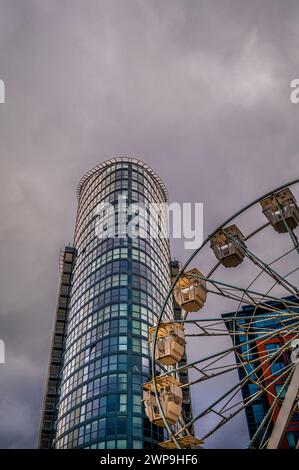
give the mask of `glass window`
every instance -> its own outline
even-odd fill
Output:
[[[116,418],[114,417],[110,417],[108,418],[107,419],[107,425],[106,429],[107,435],[111,435],[111,434],[115,435],[116,433]]]
[[[289,447],[291,448],[295,448],[297,443],[297,438],[296,440],[295,433],[293,432],[287,432],[286,435]]]
[[[277,361],[273,363],[270,368],[273,375],[279,375],[279,373],[285,366],[284,362],[280,361]]]
[[[120,449],[126,449],[127,447],[127,441],[125,440],[119,440],[118,438],[117,443],[117,448]]]
[[[114,395],[109,395],[108,397],[107,410],[108,412],[112,412],[116,411],[117,407],[117,395],[116,395],[112,394]]]
[[[127,432],[127,418],[125,417],[118,417],[117,424],[117,434],[126,434]]]
[[[142,441],[140,441],[134,440],[133,443],[133,448],[136,449],[142,449],[143,445],[142,447]]]
[[[272,355],[273,354],[278,350],[279,350],[280,346],[280,344],[278,343],[269,343],[265,345],[265,349],[268,355]]]
[[[107,444],[106,447],[108,449],[114,449],[116,448],[115,441],[116,440],[108,440],[106,444]]]
[[[127,410],[127,395],[125,394],[121,394],[120,397],[119,411],[122,412],[126,412]]]
[[[249,394],[252,395],[256,393],[256,392],[260,390],[260,387],[259,389],[258,385],[251,383],[249,385],[248,383]]]
[[[261,423],[265,415],[264,411],[263,406],[262,404],[253,404],[252,406],[254,417],[254,419],[256,423],[257,424]]]
[[[126,391],[127,389],[127,374],[119,374],[118,379],[118,391]]]

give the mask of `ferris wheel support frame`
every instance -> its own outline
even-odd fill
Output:
[[[159,412],[162,418],[166,430],[168,431],[169,437],[175,444],[176,448],[180,449],[181,447],[178,441],[174,435],[167,421],[164,411],[160,402],[156,378],[156,365],[155,354],[159,325],[162,319],[166,306],[172,294],[174,287],[189,264],[195,257],[203,247],[207,244],[211,237],[237,217],[263,199],[275,193],[299,182],[299,178],[295,179],[269,191],[243,207],[227,219],[212,232],[203,242],[201,246],[194,251],[183,265],[168,291],[159,314],[156,328],[152,340],[151,364],[152,368],[152,378],[153,388]],[[296,370],[299,370],[297,365]],[[293,241],[293,237],[291,237]]]
[[[282,439],[290,419],[294,407],[298,400],[299,380],[299,362],[295,368],[292,378],[289,385],[278,415],[273,428],[272,433],[268,442],[267,449],[277,449]]]

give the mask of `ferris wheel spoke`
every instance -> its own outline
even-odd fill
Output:
[[[242,241],[228,233],[226,235],[229,240],[233,243],[238,245],[244,252],[249,259],[271,277],[275,279],[277,283],[279,283],[286,290],[290,293],[295,296],[299,299],[298,296],[299,292],[296,286],[294,286],[283,278],[281,275],[272,268],[271,268],[270,264],[265,262],[260,258],[248,249],[247,245]]]
[[[256,308],[255,306],[253,313],[252,312],[251,323],[252,323],[256,317],[257,306]],[[268,290],[266,293],[266,295],[270,293],[273,288],[277,285],[277,282],[275,282]],[[287,277],[295,272],[299,270],[299,267],[294,269],[288,273],[287,273],[286,277]],[[280,315],[281,317],[281,314]]]
[[[232,394],[234,398],[237,393],[241,391],[244,385],[249,379],[249,375],[247,375],[235,385],[229,389],[226,393],[216,400],[195,418],[189,422],[186,426],[189,426],[202,418],[211,412],[215,412],[214,407],[220,403],[226,398],[229,397],[228,402],[226,403],[230,403],[232,399]],[[253,401],[257,397],[252,397],[246,404],[242,404],[242,406],[237,410],[224,419],[221,423],[219,423],[207,434],[200,439],[204,440],[220,428],[223,424],[231,419],[235,416]],[[250,373],[250,375],[256,374],[267,362],[273,358],[279,358],[282,352],[274,352],[271,356],[269,355],[265,361],[260,364],[254,369]],[[283,374],[281,374],[275,381],[279,380]],[[260,395],[264,392],[260,391]],[[223,415],[223,408],[221,413]]]
[[[261,337],[259,337],[259,346],[263,345],[266,342],[274,336],[275,336],[280,332],[282,337],[292,335],[292,339],[296,338],[299,334],[299,322],[297,322],[294,327],[286,331],[284,327],[283,327],[279,330],[274,330],[274,332],[269,332],[269,334],[267,334]],[[241,356],[243,360],[242,359],[241,363],[244,368],[245,371],[246,369],[245,364],[244,362],[245,358],[249,359],[251,355],[255,353],[255,351],[253,352],[249,349],[247,349],[246,353],[242,355],[238,352],[238,348],[236,352],[240,356]],[[283,352],[289,345],[291,340],[289,340],[283,345],[281,347],[280,351]],[[245,342],[247,343],[242,343],[238,346],[239,348],[245,345],[249,345],[249,342]],[[258,354],[259,359],[263,359],[263,357],[264,356],[260,356],[260,352],[256,352],[257,356]],[[267,355],[264,357],[268,357]],[[254,361],[249,361],[252,362]]]
[[[299,255],[299,246],[298,239],[295,233],[294,234],[294,230],[289,230],[289,234],[293,242],[297,252]]]
[[[234,351],[237,356],[240,360],[240,362],[233,365],[229,364],[221,364],[215,367],[211,367],[218,362],[224,359],[227,355],[231,354],[232,350],[228,350],[221,354],[213,360],[207,364],[202,367],[199,367],[198,364],[191,364],[188,368],[193,368],[202,375],[198,378],[190,381],[184,386],[191,386],[209,379],[215,378],[226,373],[234,371],[242,368],[248,373],[245,366],[255,362],[259,359],[260,360],[265,358],[267,362],[268,356],[260,356],[260,353],[255,351],[255,340],[245,342],[241,343],[237,346],[236,346]],[[259,343],[260,345],[264,343],[270,339],[277,334],[277,330],[273,331],[261,337]],[[246,355],[243,355],[238,352],[239,348],[245,345],[247,346],[253,344],[253,348],[247,350]],[[296,331],[298,337],[299,325],[291,331],[296,338]],[[251,360],[247,359],[252,356],[254,356]],[[217,371],[212,373],[208,373],[212,371]],[[283,347],[280,351],[284,351]],[[257,358],[253,358],[256,354]],[[266,373],[268,370],[266,368]],[[184,366],[188,367],[188,365]],[[244,360],[246,363],[245,365]]]
[[[269,266],[271,266],[277,262],[284,258],[288,255],[293,252],[295,248],[294,247],[276,258],[269,263]],[[264,268],[262,268],[255,278],[250,283],[247,288],[248,290],[253,285],[264,272]],[[268,295],[273,289],[277,284],[276,280],[275,282],[266,292],[263,296],[261,300],[264,300],[266,295]],[[236,314],[240,309],[244,298],[244,292],[241,298],[236,310]],[[299,270],[299,266],[285,275],[285,278],[289,276],[298,270]],[[257,308],[257,306],[255,306],[254,310],[252,313],[251,318],[253,319],[255,316]],[[269,225],[269,222],[268,224],[265,225]]]
[[[290,313],[282,312],[277,309],[276,313],[271,309],[269,314],[264,314],[254,318],[254,323],[251,316],[224,318],[220,321],[214,321],[219,319],[211,318],[213,319],[206,318],[190,320],[176,320],[175,323],[179,323],[194,324],[201,331],[198,333],[186,333],[185,337],[206,336],[235,336],[239,337],[245,334],[245,329],[249,329],[256,334],[262,333],[269,331],[269,327],[258,325],[260,324],[274,319],[279,322],[282,326],[286,327],[285,322],[299,318],[298,317],[298,313]],[[249,320],[248,324],[244,323],[245,320]],[[229,325],[231,323],[233,325],[231,329]],[[238,323],[242,319],[242,324]],[[201,323],[205,323],[202,327]]]
[[[267,302],[272,302],[274,301],[283,305],[286,309],[290,310],[291,307],[298,307],[298,303],[295,302],[286,298],[279,298],[275,296],[267,294],[263,294],[254,290],[249,289],[222,282],[217,280],[208,278],[204,276],[193,276],[212,284],[216,288],[220,291],[219,292],[209,289],[208,292],[209,293],[222,296],[231,300],[237,300],[242,303],[252,305],[256,307],[260,307],[264,309],[281,311],[281,309],[277,309],[272,304],[271,306],[267,305]],[[243,293],[240,297],[239,292]],[[223,286],[223,287],[219,289],[219,286]],[[246,294],[247,298],[244,298]]]
[[[262,377],[252,381],[252,377],[249,377],[249,380],[261,389],[260,392],[263,393],[267,393],[267,397],[271,397],[276,401],[276,395],[272,394],[271,388],[276,382],[281,381],[284,376],[288,373],[290,369],[294,368],[294,364],[289,364],[283,368],[279,369],[279,373],[275,373],[274,379],[270,382],[264,385],[266,373],[271,371],[271,369],[275,363],[279,360],[282,355],[288,348],[288,343],[280,349],[279,354],[274,357],[268,359],[268,366],[263,371]],[[244,369],[245,373],[248,373],[248,370]],[[267,363],[267,358],[264,362],[264,364]],[[264,357],[268,358],[268,355],[264,356]],[[263,359],[259,356],[259,360]],[[269,376],[272,378],[274,375]],[[271,411],[269,409],[269,414]],[[246,400],[243,401],[246,403]]]
[[[257,339],[255,338],[249,340],[233,346],[224,350],[217,352],[193,362],[185,364],[181,366],[176,367],[168,371],[161,375],[161,377],[165,377],[169,375],[175,374],[193,367],[193,369],[196,365],[198,370],[198,364],[204,363],[212,359],[214,364],[217,361],[222,360],[224,357],[232,352],[236,352],[240,347],[255,344]],[[279,334],[284,332],[285,328],[284,326],[274,330],[264,335],[259,338],[259,343],[262,344],[266,341]],[[299,330],[299,320],[297,325],[293,328],[289,329],[287,333],[284,333],[289,335],[293,332],[294,333]],[[208,364],[211,365],[211,363]],[[204,368],[201,369],[204,370]]]
[[[219,281],[214,279],[209,279],[203,276],[198,277],[212,284],[215,288],[216,285],[224,286],[226,291],[226,295],[224,296],[228,296],[234,300],[239,300],[242,298],[236,295],[232,298],[231,294],[227,294],[228,291],[244,292],[247,295],[251,294],[251,300],[255,298],[254,296],[258,296],[257,298],[267,299],[267,301],[275,301],[285,305],[287,309],[287,307],[291,307],[293,306],[298,307],[299,304],[285,298],[282,299],[272,295],[265,295],[260,292],[239,286],[237,286]],[[253,302],[256,306],[256,301],[253,300]],[[216,293],[215,290],[211,292]],[[245,301],[242,302],[245,303]]]
[[[190,386],[205,380],[216,377],[225,373],[233,371],[238,368],[238,364],[235,363],[231,364],[222,364],[219,366],[211,367],[219,361],[224,359],[226,357],[231,354],[230,350],[222,354],[218,359],[218,357],[213,361],[207,364],[202,367],[198,367],[196,364],[192,366],[195,370],[201,374],[201,377],[195,380],[189,382],[187,385]],[[214,371],[218,371],[220,368],[220,372],[213,372],[211,375],[207,372]]]
[[[189,319],[171,320],[171,323],[186,324],[199,323],[203,322],[204,323],[215,322],[215,324],[219,324],[233,322],[231,321],[238,322],[238,317],[225,318],[213,317],[210,318],[206,317],[201,318]],[[278,312],[280,317],[298,317],[298,313],[294,312],[284,312],[279,309],[271,308],[267,307],[270,313],[265,314],[261,314],[257,317],[255,317],[255,321],[263,321],[268,319],[277,318],[277,313],[272,312]],[[243,315],[241,320],[250,320],[253,316]],[[266,305],[264,310],[267,310]],[[299,306],[298,307],[299,310]]]
[[[258,433],[255,433],[258,437],[262,431],[263,434],[260,440],[259,447],[260,449],[264,447],[264,440],[265,440],[273,418],[275,412],[277,408],[275,397],[273,402],[271,404],[269,409],[264,418],[258,427]],[[253,441],[252,438],[248,446],[250,448],[254,447],[253,446]],[[287,378],[285,382],[287,382],[288,378]]]
[[[276,397],[275,397],[266,414],[262,421],[258,427],[250,442],[249,447],[253,447],[254,443],[258,437],[263,428],[267,422],[268,421],[270,421],[269,418],[273,413],[275,410],[275,408],[281,398],[283,393],[286,389],[291,379],[292,375],[293,374],[290,374],[285,381]],[[280,377],[276,379],[277,382],[280,378]],[[289,368],[291,368],[291,365],[289,365]]]
[[[210,375],[206,373],[207,372],[201,369],[198,369],[198,371],[202,373],[202,377],[199,378],[195,380],[189,382],[188,385],[189,386],[195,385],[200,383],[206,380],[215,378],[227,373],[230,372],[234,371],[238,369],[238,367],[239,366],[235,365],[227,369],[222,369],[224,370],[214,373],[210,374]],[[183,385],[182,389],[184,387]]]
[[[288,349],[288,345],[280,349],[278,354],[274,357],[273,355],[270,359],[267,353],[265,356],[258,356],[258,360],[262,360],[265,359],[265,361],[263,361],[263,365],[269,364],[268,365],[266,369],[266,366],[263,370],[263,376],[268,372],[272,374],[271,369],[271,368],[280,358],[284,352],[284,351]],[[251,380],[263,390],[266,391],[267,389],[263,383],[265,378],[259,379],[257,376],[257,380],[254,380],[251,376],[251,374],[248,375],[248,369],[245,368],[243,362],[241,362],[241,364],[244,368],[244,372],[247,374],[249,379]],[[285,369],[289,367],[289,365],[284,367],[279,370],[280,373]],[[257,361],[257,359],[250,361],[253,363]],[[270,395],[273,393],[269,391]],[[253,372],[253,373],[255,377],[255,372]]]
[[[242,405],[236,410],[234,411],[224,419],[226,420],[219,423],[206,434],[200,438],[204,440],[213,434],[227,422],[234,418],[238,414],[243,411],[257,399],[255,398],[257,398],[262,395],[263,391],[262,390],[257,392],[253,395],[239,402],[238,404],[242,403]],[[237,404],[235,404],[227,410],[225,412],[229,411],[237,406]],[[241,391],[239,389],[235,395]],[[281,378],[280,376],[276,381]]]
[[[298,295],[298,288],[289,282],[276,271],[258,257],[246,247],[245,246],[245,251],[248,258],[250,259],[266,273],[271,277],[286,290],[291,294],[299,298]]]
[[[230,336],[231,333],[228,330],[223,323],[224,322],[218,322],[218,324],[205,325],[203,326],[196,321],[192,323],[199,329],[199,333],[193,332],[195,333],[187,333],[186,332],[185,337],[191,337],[212,336]],[[235,334],[237,334],[241,335],[244,333],[240,332],[239,332]]]
[[[271,412],[271,416],[269,416],[268,420],[268,424],[267,422],[263,431],[263,435],[260,442],[259,447],[259,449],[265,449],[268,441],[267,436],[268,431],[269,433],[271,423],[274,418],[277,407],[278,406],[274,406]]]

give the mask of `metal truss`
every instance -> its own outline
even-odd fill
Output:
[[[299,338],[299,294],[297,286],[291,278],[299,272],[299,264],[287,272],[282,272],[280,266],[288,257],[299,255],[298,240],[294,230],[289,227],[280,207],[287,234],[292,246],[278,254],[273,246],[274,258],[269,262],[264,261],[262,256],[249,247],[250,241],[263,234],[270,228],[268,222],[258,226],[244,237],[245,260],[256,268],[257,273],[248,285],[242,286],[242,282],[229,281],[229,268],[218,279],[217,272],[222,263],[216,262],[206,276],[199,276],[207,285],[208,298],[218,298],[235,303],[235,308],[229,317],[188,314],[183,311],[182,319],[172,321],[184,324],[186,331],[186,341],[200,341],[209,338],[209,354],[201,354],[197,360],[180,365],[164,368],[156,363],[155,354],[159,325],[164,320],[166,307],[172,300],[173,289],[180,277],[197,255],[201,254],[213,236],[220,230],[255,206],[263,199],[299,182],[298,178],[261,196],[235,213],[206,238],[201,247],[194,251],[175,278],[161,309],[153,336],[151,357],[153,386],[159,411],[170,439],[177,448],[181,448],[182,436],[187,435],[196,423],[199,430],[196,435],[199,439],[205,441],[239,414],[266,395],[269,407],[247,447],[259,447],[278,448],[297,405],[299,380],[299,365],[289,360],[286,366],[280,367],[281,359],[289,357],[293,339]],[[177,376],[183,370],[190,370],[189,382],[181,385],[182,388],[198,386],[202,383],[216,383],[220,376],[232,377],[232,385],[224,389],[219,389],[219,396],[206,405],[200,412],[187,423],[180,420],[175,427],[169,425],[160,402],[156,379],[160,376]],[[265,344],[279,336],[280,347],[261,353]],[[201,432],[201,420],[213,415],[208,431]],[[217,351],[217,338],[228,338],[230,345]],[[263,288],[261,280],[264,275],[272,282],[269,288]],[[249,384],[253,385],[256,391],[245,396],[243,391]],[[250,314],[246,314],[245,306],[251,307]],[[275,385],[279,385],[280,391],[274,394]],[[279,289],[282,295],[272,292]]]

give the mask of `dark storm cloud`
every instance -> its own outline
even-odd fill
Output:
[[[35,445],[58,281],[58,256],[60,247],[72,239],[76,203],[74,194],[77,182],[86,170],[113,155],[137,155],[158,171],[168,187],[172,200],[204,202],[206,234],[232,212],[257,195],[293,177],[298,171],[298,106],[290,104],[290,81],[298,76],[299,35],[298,31],[299,5],[296,0],[212,1],[70,0],[45,2],[25,0],[0,0],[0,77],[6,84],[6,104],[0,106],[1,178],[1,208],[0,337],[6,341],[7,363],[0,366],[0,447],[29,447]],[[184,258],[181,246],[177,244],[177,257]]]

